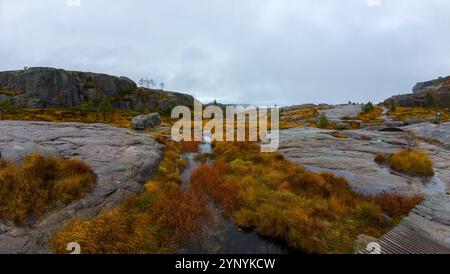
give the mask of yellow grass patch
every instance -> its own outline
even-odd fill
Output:
[[[79,199],[91,190],[96,180],[92,171],[87,165],[76,159],[64,160],[53,157],[43,157],[37,154],[26,158],[20,167],[4,161],[0,161],[0,217],[16,221],[21,222],[32,216],[38,216],[60,205],[64,205],[74,200]]]
[[[390,157],[389,163],[391,168],[397,171],[413,176],[427,176],[432,177],[435,173],[433,168],[433,164],[430,158],[426,152],[414,150],[402,150],[395,153]]]
[[[362,112],[358,114],[357,119],[362,121],[365,123],[381,123],[384,121],[381,117],[383,112],[382,108],[376,107],[371,111],[366,113]]]
[[[438,109],[418,107],[396,107],[395,111],[390,111],[389,110],[388,115],[393,116],[396,121],[403,121],[413,119],[421,119],[426,118],[435,117],[437,112],[441,113],[441,121],[443,122],[450,121],[450,113],[445,109]]]

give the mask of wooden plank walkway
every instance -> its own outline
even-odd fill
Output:
[[[375,249],[371,252],[364,249],[358,253],[360,254],[429,254],[450,254],[450,249],[418,233],[404,225],[400,224],[381,238],[381,239],[376,242]]]

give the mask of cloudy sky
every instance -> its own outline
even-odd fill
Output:
[[[228,103],[234,102],[267,105],[273,104],[286,105],[314,102],[340,103],[349,101],[380,101],[391,95],[409,91],[416,82],[450,74],[450,1],[446,0],[158,0],[0,0],[0,70],[20,69],[26,66],[46,66],[127,76],[136,81],[143,76],[165,82],[168,89],[190,93],[205,101],[216,99]]]

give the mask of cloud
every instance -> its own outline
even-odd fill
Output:
[[[14,1],[0,0],[0,32],[4,43],[0,43],[0,70],[20,69],[26,66],[49,66],[69,69],[101,72],[129,77],[135,80],[146,77],[165,83],[168,89],[194,94],[204,101],[218,100],[229,103],[238,102],[268,105],[285,105],[312,102],[340,103],[350,101],[381,101],[391,95],[409,91],[416,82],[450,74],[450,36],[444,34],[450,31],[450,1],[434,0],[406,0],[384,1],[382,7],[375,12],[362,1],[310,0],[169,0],[165,1],[145,0],[112,1],[104,0],[83,1],[78,8],[68,8],[66,0]]]
[[[380,7],[382,4],[382,0],[366,0],[368,6],[371,7]]]
[[[81,0],[66,0],[66,5],[69,7],[80,7],[81,5]]]

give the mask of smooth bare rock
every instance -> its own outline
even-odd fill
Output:
[[[0,152],[4,159],[20,163],[26,155],[38,152],[47,155],[54,155],[66,158],[77,158],[89,164],[97,176],[97,182],[92,192],[80,200],[73,202],[64,208],[50,212],[38,223],[30,227],[17,227],[10,222],[4,220],[0,221],[0,253],[50,253],[47,242],[48,237],[52,232],[61,227],[71,218],[75,216],[84,217],[96,216],[101,210],[111,208],[128,196],[139,193],[143,190],[143,185],[153,173],[162,157],[163,146],[143,133],[137,133],[126,129],[122,129],[100,124],[56,123],[8,121],[0,121]]]
[[[432,195],[448,191],[450,183],[449,165],[450,161],[450,152],[443,147],[425,142],[419,142],[419,147],[427,151],[434,163],[436,174],[434,178],[426,179],[408,176],[392,171],[389,167],[377,164],[374,160],[377,153],[390,154],[406,147],[406,132],[384,132],[365,130],[343,131],[350,138],[341,139],[328,135],[331,131],[304,127],[282,130],[280,137],[280,151],[289,159],[314,171],[321,172],[331,172],[339,176],[346,177],[351,184],[356,190],[368,193],[392,192],[408,194],[415,193],[422,193],[426,195]]]
[[[444,194],[435,196],[429,198],[412,210],[412,211],[406,218],[401,221],[400,225],[403,225],[449,248],[450,248],[450,196]]]
[[[144,130],[148,128],[153,128],[161,125],[161,119],[159,114],[157,113],[151,113],[153,114],[143,115],[137,116],[133,118],[131,124],[131,128],[135,130]]]
[[[445,123],[438,125],[430,123],[420,123],[422,124],[417,124],[406,127],[405,128],[405,129],[413,131],[415,134],[421,137],[426,138],[437,140],[442,143],[450,146],[450,123]]]
[[[346,117],[355,118],[361,111],[362,105],[336,105],[329,109],[324,110],[320,110],[319,113],[324,114],[326,115],[329,120],[334,121],[339,121]]]

